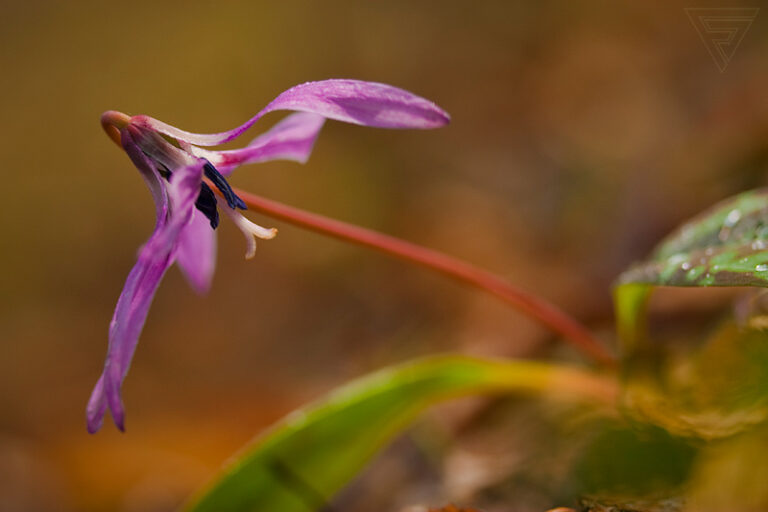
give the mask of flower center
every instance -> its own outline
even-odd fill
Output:
[[[207,159],[196,156],[174,145],[156,133],[139,128],[129,124],[126,128],[143,153],[151,160],[162,178],[170,182],[174,169],[180,166],[203,162],[203,179],[200,183],[200,191],[194,205],[208,220],[212,229],[216,229],[220,223],[219,206],[230,217],[246,238],[248,245],[246,258],[253,257],[256,247],[255,238],[272,239],[278,230],[261,227],[247,219],[236,210],[247,210],[247,205],[234,191],[222,174]],[[226,204],[219,204],[212,187],[217,188]]]
[[[210,162],[204,159],[205,163],[203,168],[205,177],[209,179],[223,195],[227,203],[230,208],[238,208],[243,210],[247,210],[246,204],[233,191],[231,187],[226,180]]]
[[[247,210],[247,206],[240,197],[236,195],[227,181],[221,173],[208,161],[204,159],[205,163],[203,169],[204,175],[221,193],[230,209],[236,209]],[[195,204],[196,209],[203,213],[209,221],[212,228],[215,229],[219,226],[219,216],[216,197],[213,191],[206,182],[201,182],[201,188]],[[169,180],[173,173],[167,166],[160,162],[156,162],[158,166],[158,171],[164,179]]]
[[[204,175],[221,193],[230,209],[238,208],[243,210],[247,210],[246,204],[236,195],[227,181],[209,161],[205,160],[205,164],[203,168]],[[215,195],[209,186],[202,181],[200,193],[194,206],[207,217],[212,228],[216,229],[219,223],[219,217]]]

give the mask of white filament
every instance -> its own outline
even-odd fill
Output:
[[[277,233],[277,229],[273,228],[266,228],[254,223],[246,218],[239,212],[231,208],[225,204],[220,204],[221,209],[224,211],[245,236],[247,245],[246,259],[250,259],[255,256],[256,248],[256,238],[267,239],[271,239],[275,237]]]

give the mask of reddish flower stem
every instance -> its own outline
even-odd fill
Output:
[[[430,269],[490,293],[562,336],[572,345],[602,364],[613,366],[616,362],[614,356],[581,324],[566,313],[547,301],[532,295],[510,284],[500,277],[466,262],[447,255],[391,236],[299,209],[240,190],[235,189],[236,193],[252,210],[297,226],[352,243],[371,248]]]

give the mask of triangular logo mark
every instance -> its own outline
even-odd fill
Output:
[[[720,72],[724,72],[749,28],[759,12],[760,8],[685,8],[686,13],[708,50]]]

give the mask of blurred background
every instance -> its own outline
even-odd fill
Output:
[[[85,433],[84,407],[103,365],[109,320],[126,276],[155,222],[151,198],[129,159],[100,131],[99,114],[108,109],[152,116],[193,132],[213,132],[239,125],[286,88],[308,80],[350,78],[391,83],[435,101],[452,115],[452,125],[430,132],[384,131],[328,122],[307,165],[279,162],[241,168],[232,179],[233,185],[294,205],[415,241],[484,266],[559,304],[612,343],[611,282],[624,267],[645,255],[670,228],[719,199],[765,183],[768,160],[768,13],[759,14],[725,71],[721,73],[684,11],[695,2],[520,1],[291,1],[81,2],[5,0],[0,7],[3,198],[0,303],[0,509],[7,511],[168,511],[210,478],[234,451],[285,413],[353,377],[393,362],[440,351],[579,360],[543,329],[485,295],[383,256],[251,214],[254,221],[281,229],[276,240],[260,243],[256,258],[247,262],[241,233],[222,222],[217,271],[209,296],[195,296],[175,268],[168,273],[155,299],[124,389],[128,432],[120,435],[109,421],[95,437]],[[491,443],[512,443],[509,437],[474,432],[459,455],[436,460],[418,455],[407,439],[390,451],[342,498],[351,510],[395,510],[409,504],[469,497],[492,470],[476,452]],[[251,133],[270,127],[282,114],[270,114]],[[462,411],[442,410],[445,426]]]

